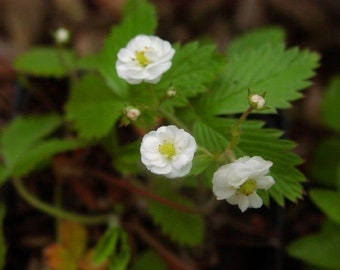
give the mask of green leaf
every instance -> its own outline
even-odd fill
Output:
[[[121,228],[116,226],[108,229],[98,242],[95,248],[93,258],[94,263],[98,265],[102,263],[107,260],[109,260],[109,268],[113,270],[125,270],[130,260],[131,255],[131,251],[129,245],[127,235],[125,231]]]
[[[25,73],[36,76],[49,77],[61,77],[66,76],[69,71],[69,69],[73,69],[75,64],[75,55],[71,50],[63,49],[59,51],[55,48],[45,47],[41,47],[32,49],[22,54],[16,59],[14,63],[14,67],[18,72]]]
[[[331,229],[330,226],[324,226],[322,232],[311,235],[298,240],[289,245],[287,249],[288,253],[292,256],[299,259],[316,266],[334,270],[339,269],[340,261],[339,251],[340,235],[340,225],[333,225]]]
[[[318,65],[319,55],[305,51],[300,51],[296,49],[285,50],[283,44],[270,45],[266,44],[259,47],[254,47],[241,52],[230,55],[228,65],[225,73],[217,83],[212,86],[213,91],[210,91],[203,95],[198,106],[200,110],[201,114],[215,115],[224,114],[241,113],[245,111],[248,106],[247,102],[248,88],[253,93],[261,94],[267,90],[266,100],[266,104],[274,109],[283,109],[291,107],[289,102],[302,97],[299,91],[310,85],[309,79],[314,75],[314,70]],[[273,112],[273,110],[262,111],[268,113]]]
[[[283,43],[285,39],[285,33],[282,28],[274,27],[268,27],[270,28],[265,28],[246,33],[235,39],[230,45],[228,49],[228,54],[234,54],[241,53],[248,49],[259,47],[265,45],[278,45]]]
[[[1,203],[0,206],[0,270],[3,269],[6,261],[6,246],[4,237],[4,233],[3,228],[4,228],[3,224],[4,224],[5,213],[6,213],[5,209],[5,205]]]
[[[131,270],[151,270],[149,269],[158,270],[168,270],[168,268],[166,265],[158,255],[154,252],[150,250],[143,252],[142,254],[138,256],[135,262],[132,266]]]
[[[0,164],[0,186],[2,185],[5,180],[6,180],[9,175],[8,174],[8,170],[5,168],[6,167]]]
[[[7,127],[2,130],[2,134],[0,138],[0,145],[2,154],[5,160],[6,167],[13,168],[18,159],[19,159],[27,152],[32,148],[32,146],[59,127],[61,123],[61,118],[55,114],[40,116],[22,117],[18,117],[11,122]]]
[[[106,40],[98,62],[98,67],[100,72],[107,82],[110,87],[117,95],[125,97],[128,95],[127,90],[128,84],[123,80],[119,78],[116,72],[115,65],[117,58],[117,54],[120,49],[126,46],[128,42],[138,34],[143,34],[152,35],[157,25],[157,20],[155,10],[155,8],[145,0],[129,0],[127,4],[123,18],[124,18],[119,26],[114,26]]]
[[[150,203],[149,212],[153,219],[155,223],[161,227],[163,233],[177,243],[189,246],[194,246],[199,244],[203,241],[204,233],[204,222],[202,217],[197,214],[187,213],[181,211],[177,209],[171,208],[160,203],[154,201]],[[168,188],[164,189],[157,193],[162,196],[178,203],[181,205],[188,207],[193,207],[193,203],[186,198],[175,193],[175,191]]]
[[[20,176],[25,175],[32,171],[39,165],[47,161],[56,154],[77,148],[81,146],[81,142],[77,141],[65,139],[43,139],[55,130],[61,123],[61,119],[58,115],[52,114],[51,115],[39,116],[19,117],[12,121],[2,132],[0,139],[1,150],[5,167],[0,174],[7,177],[10,176]]]
[[[339,111],[340,89],[340,76],[336,76],[334,77],[333,77],[328,86],[325,94],[323,98],[321,112],[326,125],[333,129],[337,131],[340,131]]]
[[[131,250],[128,241],[128,237],[126,232],[122,230],[121,229],[119,247],[116,253],[112,258],[110,264],[110,270],[126,270],[131,258]]]
[[[119,240],[119,236],[121,232],[121,228],[115,226],[108,229],[99,240],[96,245],[94,253],[93,258],[94,263],[98,265],[102,263],[106,260],[115,252],[117,244]]]
[[[301,163],[301,159],[290,151],[296,146],[292,141],[280,139],[282,132],[278,130],[263,128],[264,123],[260,121],[247,121],[242,124],[242,129],[241,138],[237,147],[235,150],[237,157],[246,156],[260,156],[266,160],[272,161],[273,165],[270,171],[270,175],[275,179],[275,185],[268,191],[271,197],[280,205],[284,205],[284,197],[294,202],[302,196],[302,183],[305,179],[304,175],[295,168]],[[230,131],[232,126],[236,120],[225,119],[216,117],[201,117],[199,121],[195,123],[193,133],[199,144],[210,150],[222,153],[230,142],[226,139],[231,137]]]
[[[339,172],[340,166],[340,138],[329,138],[328,140],[322,141],[315,151],[315,153],[311,168],[312,176],[319,182],[317,183],[323,186],[323,187],[336,188],[340,190],[340,176]]]
[[[114,125],[122,114],[124,105],[113,93],[106,85],[103,81],[94,75],[87,75],[75,84],[72,90],[71,96],[66,106],[66,112],[67,118],[73,122],[75,129],[79,132],[79,136],[89,139],[102,137],[106,135]]]
[[[176,96],[169,101],[176,105],[186,105],[185,98],[183,97],[192,97],[206,90],[206,85],[217,78],[225,63],[224,57],[217,54],[216,46],[212,44],[201,45],[197,42],[192,42],[182,46],[184,47],[175,46],[176,52],[172,61],[172,68],[164,74],[160,82],[155,87],[156,90],[164,95],[167,89],[173,87],[176,91]]]
[[[314,189],[310,191],[310,196],[312,200],[329,218],[334,221],[340,224],[340,192],[338,191],[334,191],[318,189]]]
[[[192,167],[188,176],[193,175],[197,175],[201,173],[207,169],[208,167],[213,166],[215,165],[215,161],[203,154],[199,155],[196,155],[194,158]]]
[[[124,175],[135,174],[139,173],[141,170],[141,166],[139,166],[141,157],[140,156],[140,152],[139,150],[140,146],[140,142],[135,142],[124,146],[119,146],[116,150],[114,154],[113,163],[114,168],[122,174]]]
[[[40,164],[45,163],[50,160],[50,158],[57,154],[76,149],[82,146],[81,142],[75,140],[61,139],[50,139],[45,141],[40,142],[33,147],[29,151],[25,153],[25,155],[18,159],[16,164],[13,170],[12,176],[22,176],[27,174],[36,168]]]

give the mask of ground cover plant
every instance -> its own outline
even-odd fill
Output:
[[[225,53],[219,52],[213,42],[205,39],[173,44],[159,37],[156,32],[158,20],[155,8],[148,1],[127,1],[120,24],[112,26],[101,51],[94,55],[78,56],[69,48],[70,32],[63,28],[54,30],[55,46],[36,47],[20,55],[14,63],[21,87],[27,92],[34,91],[34,79],[53,80],[61,84],[65,94],[58,108],[15,116],[1,132],[0,141],[2,161],[0,168],[0,178],[3,186],[10,184],[26,202],[52,219],[56,230],[54,240],[44,248],[45,266],[51,269],[198,269],[204,266],[205,257],[216,243],[217,221],[213,222],[217,212],[223,214],[235,228],[241,225],[232,221],[234,216],[244,215],[245,222],[251,224],[244,229],[268,241],[270,237],[256,232],[256,222],[248,214],[296,203],[303,198],[306,178],[298,168],[303,161],[293,150],[296,144],[284,137],[284,131],[271,126],[265,121],[269,115],[277,115],[281,110],[290,108],[292,102],[302,97],[301,91],[309,86],[319,64],[319,55],[306,49],[288,48],[285,43],[285,32],[279,28],[267,28],[245,34],[234,40]],[[331,207],[322,203],[336,204],[338,195],[314,189],[312,198],[334,223],[338,222],[338,210],[328,211]],[[302,240],[289,246],[289,254],[318,265],[315,261],[298,252],[304,244]],[[319,266],[334,267],[338,263],[332,254]],[[325,223],[325,233],[335,233],[338,225]],[[5,265],[5,241],[2,241],[2,264]],[[3,219],[6,212],[6,205],[1,205],[1,215]],[[337,128],[332,116],[327,116],[333,127]],[[326,115],[333,105],[325,105]],[[316,243],[320,237],[309,241]]]

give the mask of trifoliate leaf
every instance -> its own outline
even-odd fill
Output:
[[[114,26],[105,41],[104,47],[99,58],[98,65],[100,72],[107,82],[113,92],[120,96],[127,97],[127,88],[128,86],[126,82],[118,77],[115,67],[115,63],[117,59],[117,54],[120,49],[126,46],[128,42],[138,34],[153,34],[157,24],[157,20],[154,7],[145,0],[129,0],[124,13],[123,20],[119,26]]]
[[[340,76],[336,76],[331,80],[322,101],[322,110],[321,110],[323,118],[327,126],[337,131],[340,131],[339,111],[340,89]]]
[[[323,226],[323,230],[319,233],[316,233],[303,238],[296,241],[289,245],[287,250],[289,255],[304,261],[315,266],[324,268],[329,269],[339,269],[340,261],[339,251],[340,233],[340,226],[337,224],[327,224],[328,222]]]
[[[302,183],[305,179],[304,175],[295,168],[301,163],[301,159],[295,154],[290,151],[295,147],[294,143],[288,140],[280,139],[282,132],[275,129],[262,128],[264,123],[260,121],[247,121],[242,124],[240,141],[235,150],[237,157],[246,156],[260,156],[266,160],[272,161],[273,165],[270,171],[270,175],[275,179],[275,185],[268,191],[271,197],[280,205],[284,205],[284,197],[294,202],[302,196]],[[235,120],[208,117],[202,118],[194,125],[198,124],[200,128],[194,128],[193,133],[198,142],[209,150],[223,153],[228,145],[231,136],[230,131],[232,126],[235,122]]]
[[[60,125],[61,121],[60,117],[56,115],[46,115],[44,116],[18,117],[8,126],[4,129],[0,138],[1,151],[4,161],[4,168],[1,173],[1,178],[11,176],[22,176],[29,173],[40,165],[48,162],[50,158],[56,154],[74,149],[81,146],[81,142],[67,139],[43,139]]]
[[[200,104],[198,106],[202,114],[216,115],[223,114],[241,113],[247,109],[247,102],[248,88],[252,93],[261,94],[266,91],[266,104],[274,109],[284,109],[290,107],[290,102],[301,97],[300,91],[310,85],[309,79],[314,75],[314,70],[318,65],[319,56],[306,50],[301,51],[296,48],[285,50],[283,44],[270,45],[266,44],[259,47],[254,47],[241,52],[229,55],[227,68],[224,74],[218,82],[212,86],[213,90],[202,96]],[[262,111],[268,113],[273,112],[273,110]]]
[[[329,218],[334,221],[340,224],[340,193],[339,191],[335,191],[319,189],[314,189],[310,191],[310,196],[312,200]]]
[[[167,270],[168,268],[166,265],[158,255],[154,252],[150,250],[148,250],[138,256],[134,264],[132,265],[131,270],[151,270],[149,269],[158,270]]]
[[[177,243],[190,246],[194,246],[199,244],[202,242],[204,235],[204,222],[202,217],[197,214],[183,212],[177,209],[171,208],[155,201],[151,201],[149,208],[149,212],[153,219],[155,223],[161,227],[163,233]],[[186,198],[175,193],[176,192],[169,190],[163,190],[158,192],[158,194],[168,199],[187,207],[193,207],[193,203]]]
[[[273,45],[277,45],[282,44],[285,40],[285,31],[281,28],[275,27],[266,28],[260,29],[244,34],[237,38],[232,42],[228,48],[228,55],[232,55],[237,53],[241,53],[245,50],[262,46],[266,44]]]
[[[74,53],[70,50],[64,49],[57,50],[56,48],[44,47],[32,49],[22,54],[15,60],[14,64],[14,68],[19,72],[31,75],[45,77],[62,77],[67,75],[74,68],[75,64],[75,57]]]
[[[94,75],[87,75],[75,84],[72,90],[71,96],[66,106],[66,117],[73,122],[75,129],[79,132],[79,136],[89,139],[102,137],[106,135],[114,125],[122,114],[124,105],[114,94],[103,81]]]
[[[164,74],[159,84],[155,86],[156,90],[164,95],[171,86],[176,92],[176,96],[169,101],[177,105],[186,105],[180,97],[192,97],[206,90],[206,84],[211,82],[217,78],[225,63],[224,58],[217,54],[216,46],[211,44],[201,45],[197,42],[192,42],[182,46],[184,47],[175,46],[176,52],[172,61],[171,69]]]

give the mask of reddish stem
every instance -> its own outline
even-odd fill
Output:
[[[178,210],[187,213],[198,214],[202,212],[198,209],[196,209],[184,206],[175,202],[162,197],[150,191],[143,188],[137,186],[127,179],[128,178],[122,179],[118,179],[110,175],[100,171],[91,169],[93,170],[88,170],[88,171],[91,175],[95,177],[103,180],[107,182],[115,185],[134,193],[158,202],[162,204]]]
[[[182,270],[192,270],[195,268],[194,267],[180,260],[175,254],[170,251],[157,240],[143,227],[140,224],[137,223],[133,224],[124,224],[124,227],[136,233],[151,247],[168,263],[171,268],[171,269]]]

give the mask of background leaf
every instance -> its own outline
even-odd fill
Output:
[[[74,86],[72,90],[71,96],[66,106],[66,117],[73,122],[75,128],[79,133],[80,136],[88,139],[99,138],[106,135],[114,125],[122,114],[124,105],[120,99],[115,95],[101,79],[94,75],[86,75],[79,81]]]
[[[157,25],[157,20],[155,10],[155,8],[145,0],[130,0],[127,4],[123,16],[123,20],[119,26],[114,26],[105,41],[104,47],[100,55],[98,63],[98,67],[101,74],[103,76],[113,92],[120,96],[125,97],[128,95],[127,90],[128,84],[123,80],[119,78],[116,72],[115,65],[117,58],[117,54],[120,49],[126,46],[128,42],[138,34],[143,34],[152,35]]]
[[[131,270],[151,270],[149,269],[158,270],[168,270],[168,268],[166,265],[158,255],[154,252],[150,250],[145,251],[145,252],[138,256],[131,268]]]
[[[340,261],[339,251],[340,235],[340,226],[337,224],[325,223],[321,232],[300,239],[294,242],[288,246],[287,250],[290,255],[294,257],[316,266],[321,267],[328,269],[339,269]]]
[[[76,261],[80,260],[81,258],[84,254],[87,246],[87,242],[88,238],[86,227],[80,224],[74,222],[68,221],[63,221],[60,226],[59,230],[60,234],[60,242],[68,251]]]
[[[66,76],[69,71],[68,69],[73,69],[75,65],[75,54],[70,50],[62,49],[58,52],[56,48],[48,47],[41,47],[32,49],[22,54],[15,60],[14,64],[14,68],[19,72],[31,75],[45,77],[59,77]]]
[[[6,213],[4,204],[0,203],[0,269],[2,270],[5,264],[6,260],[6,245],[4,237],[4,232],[3,228],[4,228],[3,224],[4,224],[5,213]]]
[[[78,141],[69,139],[43,139],[61,125],[61,118],[54,114],[50,115],[23,117],[19,117],[12,121],[7,127],[3,129],[0,139],[1,151],[4,161],[4,166],[1,173],[1,177],[18,176],[26,175],[36,168],[41,164],[48,162],[51,157],[59,153],[81,147],[82,143]]]
[[[340,193],[339,191],[335,191],[318,189],[314,189],[310,191],[310,196],[313,202],[332,220],[340,224]]]
[[[119,240],[119,235],[121,231],[122,230],[118,227],[112,227],[108,229],[107,230],[99,240],[96,245],[93,258],[95,264],[100,264],[104,262],[106,260],[115,252],[117,243]]]
[[[336,138],[330,138],[323,141],[319,144],[315,152],[314,158],[312,162],[311,170],[313,178],[317,181],[318,185],[322,185],[321,186],[340,190],[340,139],[335,137]]]
[[[50,268],[52,270],[76,270],[78,269],[77,265],[77,261],[76,261],[65,247],[60,244],[53,244],[44,249],[44,254],[46,263]]]
[[[337,131],[340,131],[339,111],[340,89],[340,76],[337,76],[332,78],[327,88],[323,98],[321,111],[322,113],[323,118],[327,126]]]
[[[151,201],[149,207],[149,213],[152,217],[155,223],[161,227],[162,232],[174,241],[180,244],[190,246],[194,246],[199,244],[203,241],[204,233],[204,222],[202,217],[197,214],[188,213],[182,212],[180,210],[169,207],[154,201]],[[177,194],[169,188],[156,192],[160,195],[187,207],[193,207],[193,203],[186,198]]]

